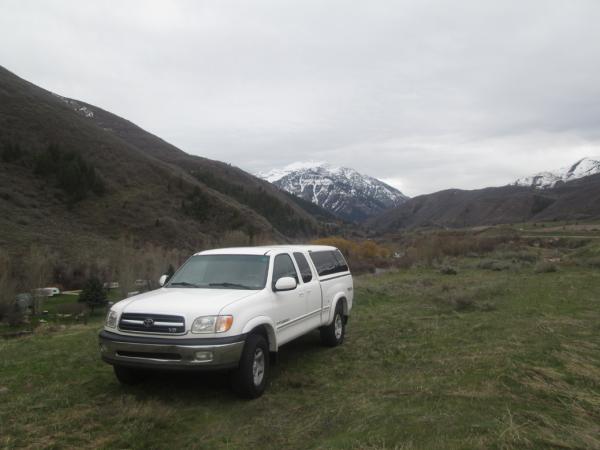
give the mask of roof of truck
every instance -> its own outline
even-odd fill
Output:
[[[271,246],[239,247],[225,248],[207,250],[196,253],[205,255],[216,254],[235,254],[258,255],[267,255],[274,252],[283,251],[293,252],[296,251],[313,251],[336,250],[336,248],[332,246],[316,245],[273,245]]]

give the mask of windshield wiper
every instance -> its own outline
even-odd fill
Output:
[[[186,282],[187,281],[183,281],[179,282],[174,282],[169,284],[169,286],[179,286],[192,287],[199,288],[200,286],[200,285],[192,283]]]
[[[222,282],[220,283],[209,283],[210,288],[211,287],[223,287],[228,288],[228,287],[232,288],[241,289],[253,289],[253,287],[237,283],[226,282]]]

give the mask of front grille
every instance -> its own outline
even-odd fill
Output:
[[[178,316],[151,314],[129,313],[123,313],[120,319],[119,330],[128,331],[149,333],[180,334],[185,332],[185,322],[184,317]]]

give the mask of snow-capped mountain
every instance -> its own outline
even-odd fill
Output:
[[[322,207],[340,217],[352,221],[362,221],[385,210],[400,205],[409,198],[398,190],[375,178],[361,174],[354,169],[334,166],[325,162],[310,161],[293,163],[281,169],[274,169],[265,173],[259,173],[258,176],[272,183],[288,192]]]
[[[532,176],[520,178],[514,182],[514,185],[533,187],[539,189],[545,189],[554,187],[558,184],[600,173],[600,160],[584,158],[570,166],[551,171],[541,172]]]

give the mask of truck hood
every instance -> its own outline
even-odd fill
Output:
[[[233,302],[255,295],[261,291],[232,289],[206,289],[184,288],[162,288],[132,297],[116,304],[118,312],[175,315],[184,316],[188,325],[196,318],[204,315],[217,315],[223,307]]]

